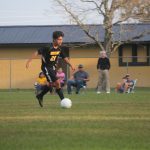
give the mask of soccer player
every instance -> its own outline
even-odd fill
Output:
[[[61,89],[60,82],[60,81],[56,76],[56,68],[58,57],[62,57],[63,60],[70,66],[73,71],[75,71],[75,69],[71,63],[70,63],[68,59],[65,55],[61,48],[62,43],[63,41],[64,33],[60,31],[57,31],[53,32],[53,41],[52,45],[48,46],[49,47],[44,47],[40,48],[35,52],[32,54],[31,58],[27,61],[26,66],[26,68],[29,68],[30,62],[39,55],[41,55],[42,65],[41,64],[41,69],[45,75],[48,81],[49,82],[53,82],[56,88],[56,92],[59,96],[61,100],[64,99],[64,95]],[[40,106],[43,107],[43,96],[49,91],[48,87],[47,89],[44,89],[40,94],[36,95],[36,97],[38,101]]]

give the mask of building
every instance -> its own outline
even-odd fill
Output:
[[[66,50],[67,54],[72,62],[77,66],[79,63],[84,65],[86,70],[90,73],[90,81],[87,85],[91,88],[95,88],[97,83],[98,74],[96,68],[97,61],[99,54],[99,48],[94,45],[92,40],[88,37],[85,34],[79,26],[75,25],[63,25],[59,26],[0,26],[0,75],[1,73],[0,82],[0,89],[15,88],[32,88],[35,80],[40,70],[40,59],[34,60],[29,70],[25,70],[25,64],[28,57],[38,48],[44,45],[46,45],[52,42],[52,32],[58,30],[63,31],[65,35],[64,42],[65,44],[74,46],[68,50]],[[112,54],[110,59],[111,61],[110,79],[112,88],[116,85],[116,82],[120,81],[123,75],[127,73],[131,74],[132,77],[138,79],[138,86],[143,87],[150,87],[150,76],[149,78],[150,70],[150,34],[146,34],[141,37],[136,39],[128,41],[128,43],[123,45],[116,51]],[[113,28],[114,32],[114,40],[126,41],[132,37],[141,34],[139,33],[150,31],[150,24],[127,24],[122,26],[117,25]],[[95,34],[99,33],[99,38],[102,42],[104,38],[104,31],[102,25],[91,25],[91,33]],[[69,77],[71,74],[70,70],[64,66],[65,71]],[[77,47],[73,45],[86,45]]]

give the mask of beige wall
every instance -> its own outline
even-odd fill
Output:
[[[10,87],[10,61],[8,60],[4,60],[4,58],[13,58],[11,61],[11,84],[12,88],[33,88],[33,85],[40,71],[40,59],[34,60],[33,61],[30,68],[26,70],[25,66],[27,58],[37,49],[33,47],[27,47],[21,48],[23,47],[7,48],[1,47],[0,50],[0,76],[1,74],[0,81],[0,89],[6,89]],[[93,88],[95,88],[97,84],[98,74],[96,67],[97,62],[99,54],[99,50],[95,47],[90,47],[92,48],[79,48],[71,49],[70,52],[70,59],[73,64],[77,67],[78,64],[82,64],[85,66],[85,70],[89,73],[90,77],[90,82],[88,83],[88,87]],[[145,66],[147,67],[130,67],[128,68],[128,72],[131,76],[133,79],[137,78],[138,80],[137,86],[148,87],[150,87],[150,76],[149,78],[150,70],[150,66]],[[126,67],[119,67],[118,64],[118,52],[115,52],[110,60],[111,62],[110,79],[111,85],[113,88],[116,84],[116,82],[120,81],[123,75],[127,74],[127,70]]]
[[[84,66],[85,71],[88,72],[88,73],[90,77],[90,81],[88,83],[88,87],[90,87],[95,88],[97,84],[98,76],[96,67],[97,61],[97,59],[99,55],[99,50],[95,47],[91,47],[93,48],[81,48],[71,49],[70,52],[70,59],[72,63],[73,64],[74,64],[77,69],[78,65],[79,64],[83,64]]]
[[[13,46],[11,47],[0,47],[0,58],[22,58],[20,59],[24,58],[28,58],[30,54],[31,55],[36,49],[36,47],[23,47],[15,46],[17,47]]]
[[[27,60],[36,49],[37,48],[31,48],[33,47],[27,48],[18,47],[12,48],[6,48],[2,47],[1,49],[0,47],[0,70],[1,74],[0,83],[0,89],[5,89],[10,88],[10,83],[12,88],[33,88],[34,83],[36,78],[37,78],[38,74],[40,71],[40,59],[33,60],[29,69],[27,70],[25,67],[26,62]],[[12,58],[12,60],[2,60],[5,59],[10,59],[8,58]],[[11,71],[10,68],[10,64],[11,66]],[[11,79],[11,84],[10,82]]]
[[[150,87],[150,66],[145,66],[139,67],[141,66],[131,67],[131,66],[127,68],[125,67],[120,67],[118,63],[118,53],[116,50],[111,56],[110,60],[111,64],[110,75],[110,79],[111,87],[115,87],[117,82],[121,81],[122,77],[126,74],[128,73],[131,75],[132,79],[138,79],[137,86],[144,87]],[[85,70],[89,73],[90,77],[90,81],[88,84],[88,86],[93,88],[96,87],[97,84],[98,74],[96,67],[97,62],[99,54],[99,50],[97,48],[93,47],[91,48],[81,48],[70,50],[70,52],[71,62],[77,66],[80,63],[84,65],[85,66]],[[127,51],[127,55],[129,52],[130,51]],[[94,58],[89,58],[91,57],[96,57]],[[77,58],[78,56],[80,58]],[[75,56],[76,58],[74,58]]]

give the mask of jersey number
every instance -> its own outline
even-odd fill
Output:
[[[50,59],[50,61],[55,61],[57,56],[52,56]]]

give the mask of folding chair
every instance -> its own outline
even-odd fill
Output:
[[[85,93],[87,88],[87,84],[83,84],[82,86],[81,84],[80,92],[84,94]],[[76,85],[74,85],[73,87],[72,85],[72,90],[74,90],[75,92],[76,88]]]
[[[35,82],[34,85],[35,90],[35,94],[38,95],[41,91],[41,89],[37,82]]]
[[[134,81],[133,79],[133,84],[127,91],[127,93],[134,93],[134,91],[137,81],[137,79],[135,79]]]
[[[85,93],[87,89],[87,85],[82,85],[81,89],[80,89],[83,94]]]

